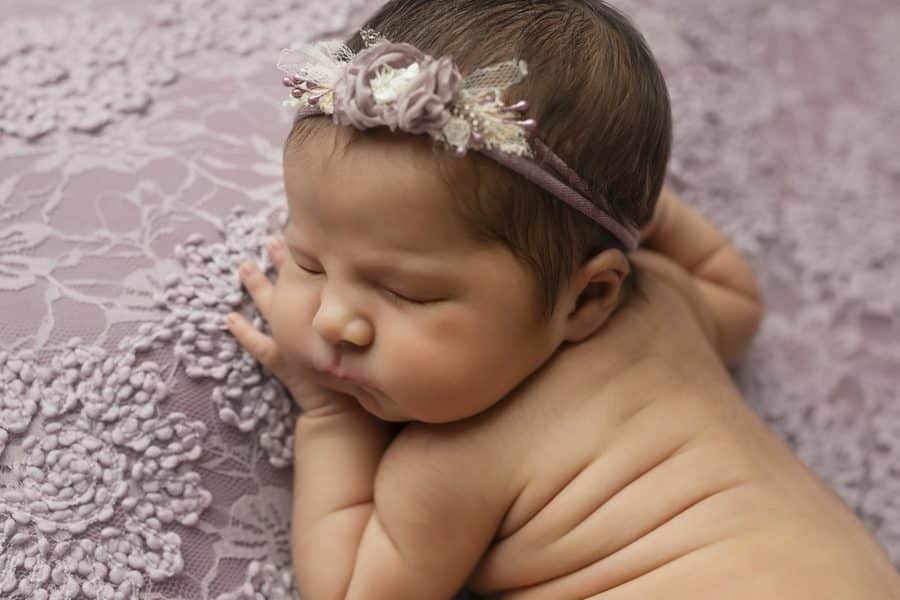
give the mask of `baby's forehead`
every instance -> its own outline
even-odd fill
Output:
[[[433,243],[460,243],[462,238],[471,239],[470,228],[459,215],[457,195],[459,191],[458,171],[424,137],[377,131],[360,132],[348,128],[318,127],[310,134],[286,148],[284,159],[285,184],[290,213],[317,218],[330,225],[339,225],[369,234],[373,228],[395,237],[430,238]]]
[[[286,147],[284,164],[286,177],[294,170],[309,177],[324,176],[338,176],[350,184],[354,178],[379,180],[388,184],[445,187],[452,187],[452,177],[461,165],[454,165],[437,153],[427,137],[391,132],[384,127],[363,132],[350,127],[320,126],[311,129],[308,133]]]

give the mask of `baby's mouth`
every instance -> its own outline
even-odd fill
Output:
[[[336,365],[332,367],[324,369],[315,369],[314,374],[319,384],[328,387],[345,394],[349,394],[352,389],[355,393],[350,395],[358,395],[359,391],[365,389],[365,386],[355,378],[349,375],[339,366]]]
[[[312,368],[318,373],[332,375],[334,371],[338,368],[340,364],[341,356],[333,350],[329,352],[328,356],[324,356],[320,354],[311,356],[310,361]]]
[[[372,400],[376,398],[375,388],[364,379],[349,371],[344,363],[344,355],[330,347],[328,354],[324,356],[322,354],[311,356],[310,361],[317,384],[322,385],[340,393],[352,396],[358,399],[364,396]]]
[[[311,361],[314,370],[320,375],[327,378],[339,381],[346,381],[358,387],[364,387],[363,381],[349,373],[343,363],[343,354],[332,349],[327,357],[313,356]]]

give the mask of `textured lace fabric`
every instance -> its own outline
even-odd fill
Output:
[[[281,145],[291,119],[280,107],[284,91],[274,64],[278,51],[291,43],[349,32],[376,6],[373,0],[235,0],[158,0],[152,3],[75,0],[65,3],[7,0],[0,7],[0,598],[295,599],[289,552],[293,405],[275,380],[262,372],[223,329],[222,317],[233,309],[254,313],[235,276],[235,265],[250,257],[264,262],[263,245],[282,219]],[[676,138],[669,183],[720,226],[752,260],[766,294],[768,312],[760,335],[735,376],[750,405],[867,524],[900,567],[900,391],[900,79],[900,6],[893,0],[862,0],[850,11],[838,0],[799,0],[788,5],[746,0],[725,3],[624,0],[616,4],[633,16],[663,65],[672,96]]]

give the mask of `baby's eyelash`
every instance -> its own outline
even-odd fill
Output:
[[[325,274],[321,271],[316,271],[308,268],[298,263],[296,263],[299,268],[305,272],[311,275],[320,275]]]
[[[378,286],[389,296],[397,300],[416,305],[427,305],[435,302],[438,300],[419,300],[408,297],[395,291],[383,286]],[[298,263],[295,263],[301,270],[310,275],[318,276],[319,275],[324,275],[324,271],[317,271],[304,266]]]
[[[405,296],[387,288],[382,288],[391,296],[408,303],[419,305],[424,305],[430,303],[430,301],[426,301],[413,299]]]

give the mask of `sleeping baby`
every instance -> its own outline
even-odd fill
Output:
[[[347,43],[321,42],[285,50],[279,62],[297,115],[283,152],[288,215],[283,237],[268,246],[278,277],[274,284],[251,262],[239,274],[272,333],[259,332],[240,314],[229,315],[229,327],[241,344],[283,383],[303,412],[297,419],[291,546],[303,600],[449,599],[462,589],[482,597],[529,600],[759,599],[900,599],[900,578],[875,540],[834,493],[812,474],[745,404],[727,369],[741,357],[762,320],[760,293],[748,264],[716,228],[663,186],[673,130],[666,84],[643,38],[619,12],[598,0],[392,0]]]

